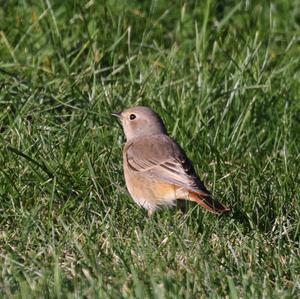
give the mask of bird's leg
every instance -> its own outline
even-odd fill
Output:
[[[179,210],[182,214],[186,214],[187,210],[187,202],[185,200],[179,199],[176,202],[176,206],[177,210]]]
[[[149,209],[148,212],[148,217],[151,218],[154,213],[154,210],[153,209]]]

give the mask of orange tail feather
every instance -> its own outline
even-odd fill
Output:
[[[189,192],[189,200],[193,201],[197,203],[206,209],[215,214],[219,214],[230,211],[230,209],[226,207],[226,206],[215,200],[208,194],[200,194],[193,192]]]

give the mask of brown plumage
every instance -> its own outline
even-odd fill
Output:
[[[197,175],[190,161],[180,146],[171,138],[167,134],[163,123],[159,116],[149,108],[145,107],[136,107],[125,110],[124,112],[116,114],[121,120],[127,140],[123,152],[124,172],[126,184],[129,192],[136,203],[147,209],[150,215],[159,207],[174,205],[177,199],[181,199],[193,201],[197,203],[213,213],[219,214],[229,210],[224,205],[213,199],[210,193],[206,188]]]

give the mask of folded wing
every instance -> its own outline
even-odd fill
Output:
[[[167,135],[153,135],[146,138],[142,138],[127,145],[126,151],[128,164],[131,169],[151,178],[158,178],[164,181],[187,189],[187,190],[202,194],[205,196],[209,196],[210,194],[196,174],[191,163],[184,152],[176,142]]]

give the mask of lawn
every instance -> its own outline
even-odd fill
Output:
[[[31,298],[300,298],[300,4],[298,0],[259,1],[210,0],[200,1],[124,1],[120,0],[86,1],[7,1],[3,0],[0,11],[0,297]],[[161,210],[149,219],[146,212],[135,204],[126,190],[122,167],[122,148],[125,141],[122,130],[110,113],[136,105],[148,105],[160,114],[170,133],[186,151],[200,176],[216,198],[233,209],[231,214],[218,217],[191,203],[184,214],[178,209]]]

